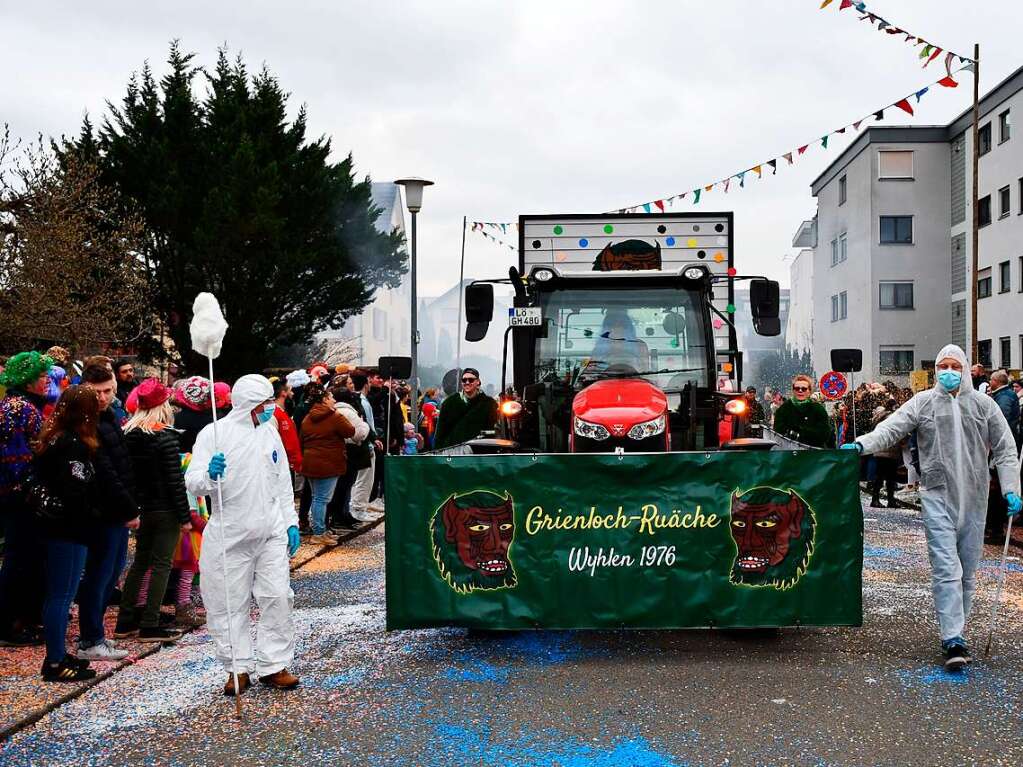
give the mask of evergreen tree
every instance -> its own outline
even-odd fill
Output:
[[[308,140],[304,106],[290,123],[286,113],[288,97],[269,70],[250,76],[240,56],[232,62],[222,48],[212,73],[203,72],[175,41],[170,48],[169,71],[158,83],[148,65],[130,79],[121,105],[112,105],[98,132],[86,121],[78,138],[62,146],[63,157],[74,154],[93,158],[105,179],[136,204],[151,234],[142,251],[153,288],[152,305],[164,320],[181,356],[199,370],[199,360],[192,358],[188,328],[192,302],[199,291],[211,291],[219,298],[229,326],[219,367],[228,376],[265,368],[273,348],[309,342],[316,332],[342,327],[346,319],[364,309],[379,286],[397,287],[405,270],[404,242],[399,232],[380,234],[373,225],[380,211],[372,206],[369,178],[355,180],[351,154],[339,163],[330,163],[331,142],[326,138]],[[205,97],[196,96],[197,80],[207,83]]]

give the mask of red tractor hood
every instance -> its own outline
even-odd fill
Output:
[[[631,426],[655,419],[664,414],[667,408],[667,397],[659,388],[642,379],[614,379],[595,382],[575,396],[572,408],[574,417],[605,426],[613,436],[623,436]]]

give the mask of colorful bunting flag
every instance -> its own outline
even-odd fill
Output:
[[[859,120],[853,123],[854,130],[858,131],[860,126],[863,120]]]
[[[698,204],[700,201],[701,193],[702,189],[694,189],[693,192],[693,205]]]
[[[829,136],[827,135],[826,135],[821,138],[821,143],[822,147],[826,149],[827,148]]]
[[[800,146],[797,150],[798,154],[801,155],[805,153],[808,147],[808,145],[802,145],[804,146]]]
[[[646,213],[650,213],[651,211],[651,203],[645,203],[644,202],[643,207]]]
[[[792,154],[793,153],[789,152],[788,153],[784,153],[782,156],[786,159],[789,165],[793,165],[793,159]]]
[[[854,5],[853,0],[842,0],[839,9],[840,11],[853,6]]]
[[[709,184],[704,187],[704,191],[711,192],[715,184]]]
[[[895,103],[894,107],[895,106],[904,111],[910,115],[914,115],[914,111],[911,105],[907,99],[903,99]]]
[[[880,121],[884,119],[884,110],[882,109],[874,113],[874,117],[876,121]]]
[[[942,51],[941,47],[937,47],[931,55],[927,60],[923,66],[926,67],[938,57]]]
[[[740,182],[739,185],[742,188],[744,188],[744,178],[746,171],[744,171],[737,174],[736,175]]]
[[[777,171],[777,159],[773,159],[769,160],[767,164],[772,168],[772,175],[776,175]]]
[[[823,0],[822,4],[820,5],[820,9],[824,9],[834,1],[832,0]]]
[[[661,212],[663,213],[665,209],[664,202],[663,200],[656,200],[654,203]]]
[[[926,87],[914,93],[918,103],[920,103],[921,97],[929,91],[929,87]]]
[[[944,87],[953,88],[958,87],[958,84],[951,76],[947,76],[939,80],[937,84]]]
[[[757,166],[753,166],[752,170],[757,174],[758,178],[761,178],[762,166],[760,165],[755,165]]]

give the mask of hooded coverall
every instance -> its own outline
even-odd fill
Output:
[[[211,518],[204,531],[200,560],[202,597],[207,611],[207,625],[214,642],[218,659],[231,672],[231,641],[234,637],[238,673],[255,673],[261,677],[271,675],[292,664],[294,656],[293,595],[290,582],[287,529],[298,524],[286,452],[278,433],[271,422],[255,425],[250,411],[273,396],[272,384],[261,375],[245,375],[232,388],[232,412],[217,422],[216,443],[212,423],[201,430],[196,440],[184,483],[192,494],[209,496],[212,500]],[[224,453],[227,469],[220,481],[224,508],[219,506],[216,482],[209,477],[208,464],[216,452]],[[260,612],[254,652],[250,633],[250,599],[255,597]],[[226,557],[227,594],[222,557]]]
[[[1020,468],[1014,440],[1005,418],[992,398],[974,391],[965,354],[959,346],[948,345],[937,354],[936,361],[951,357],[961,363],[963,373],[957,396],[953,396],[937,382],[934,388],[918,393],[869,433],[858,438],[865,455],[891,448],[912,432],[917,431],[920,462],[920,496],[932,574],[932,590],[942,641],[961,638],[976,588],[975,574],[982,551],[989,487],[988,459],[991,455],[1004,492],[1020,493]]]

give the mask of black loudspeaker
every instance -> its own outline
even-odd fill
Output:
[[[834,371],[841,372],[860,372],[862,369],[862,349],[835,349],[831,350],[831,366]]]
[[[379,357],[378,366],[379,372],[382,378],[406,379],[410,378],[412,373],[410,357],[390,356]]]

